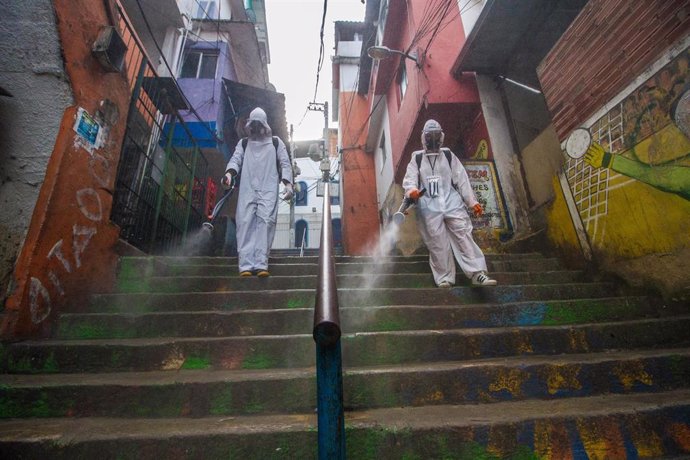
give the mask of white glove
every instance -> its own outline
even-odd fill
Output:
[[[227,190],[231,188],[234,184],[234,176],[229,172],[227,172],[223,177],[221,180],[221,184],[224,189]]]
[[[294,191],[293,186],[292,184],[288,182],[288,183],[284,184],[284,194],[282,198],[285,201],[290,201],[294,195]]]

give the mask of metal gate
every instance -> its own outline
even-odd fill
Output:
[[[208,171],[208,163],[177,110],[180,105],[185,105],[173,78],[159,77],[152,67],[127,17],[119,6],[119,30],[127,46],[126,71],[132,93],[132,97],[116,180],[111,220],[121,228],[120,237],[145,252],[155,254],[167,252],[183,243],[188,233],[200,227],[205,219],[206,186]]]

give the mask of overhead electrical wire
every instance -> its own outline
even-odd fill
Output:
[[[319,84],[320,72],[322,68],[325,54],[324,46],[324,31],[327,12],[328,0],[324,0],[322,19],[320,30],[320,48],[318,62],[317,66],[316,81],[313,101],[316,102],[317,93]]]

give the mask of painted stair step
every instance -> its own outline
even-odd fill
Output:
[[[338,290],[339,307],[386,305],[464,305],[476,303],[500,303],[536,300],[557,300],[608,297],[616,294],[617,289],[611,283],[571,283],[563,284],[501,285],[490,287],[457,286],[451,289],[431,288],[408,289],[404,288],[375,288],[353,289],[342,288]],[[293,308],[313,308],[315,297],[315,289],[289,289],[291,290],[237,291],[193,293],[131,293],[94,295],[90,304],[85,306],[72,305],[64,310],[68,312],[120,312],[135,313],[161,311],[192,311],[216,309],[223,310]]]
[[[125,279],[154,274],[162,276],[238,276],[237,264],[227,265],[214,264],[208,265],[159,265],[150,270],[138,272],[120,272],[120,278]],[[377,273],[381,274],[410,273],[430,273],[428,261],[415,261],[417,262],[373,263],[340,263],[336,265],[336,274],[368,274]],[[526,259],[487,261],[487,266],[490,272],[528,271],[532,272],[562,270],[560,262],[556,259]],[[268,266],[273,276],[285,276],[314,275],[318,273],[318,263],[288,263]]]
[[[134,279],[119,279],[117,291],[122,293],[133,292],[216,292],[246,290],[312,289],[317,285],[317,275],[292,276],[273,276],[263,280],[257,277],[243,278],[236,276],[195,276],[141,277]],[[432,288],[436,287],[431,274],[387,274],[382,276],[356,275],[337,275],[337,284],[338,288],[357,288],[369,285],[380,287]],[[564,271],[528,272],[506,272],[492,273],[492,277],[500,284],[552,284],[586,282],[584,273],[580,271]],[[472,284],[464,277],[458,277],[458,286]]]
[[[463,362],[445,362],[345,369],[343,379],[345,410],[361,410],[382,407],[413,407],[448,404],[491,403],[532,399],[551,399],[640,392],[660,392],[690,387],[690,349],[670,349],[657,351],[597,353],[552,357],[538,356]],[[34,375],[0,375],[0,418],[41,417],[200,417],[215,415],[239,415],[311,412],[316,406],[316,376],[314,368],[306,369],[274,369],[262,371],[203,371],[130,373]]]
[[[176,257],[154,256],[155,260],[170,265],[185,265],[189,264],[204,265],[211,265],[215,264],[224,265],[237,265],[238,257]],[[428,261],[428,254],[421,255],[377,257],[371,256],[335,256],[336,263],[372,263],[382,259],[392,262]],[[544,259],[546,257],[538,253],[507,253],[503,254],[485,254],[486,260]],[[293,256],[269,257],[269,264],[298,263],[305,263],[318,264],[318,256],[313,256],[297,257]],[[140,258],[132,257],[127,257],[128,260],[145,259],[150,259],[150,257],[144,257]]]
[[[342,335],[343,366],[357,366],[463,360],[528,355],[546,355],[683,346],[690,342],[690,315],[666,318],[563,326],[529,326],[518,328],[499,328],[356,333]],[[4,345],[0,351],[0,371],[8,373],[55,373],[100,372],[194,369],[264,369],[282,367],[313,367],[315,360],[314,343],[311,334],[220,338],[165,338],[65,341],[56,340],[28,341]]]
[[[538,458],[554,454],[559,458],[624,458],[676,456],[690,454],[690,390],[678,390],[656,394],[609,395],[546,401],[535,400],[479,405],[446,405],[425,407],[377,409],[347,413],[345,418],[347,454],[349,458],[483,458],[516,456]],[[89,418],[8,420],[0,422],[0,457],[5,458],[44,458],[59,459],[86,458],[152,459],[185,457],[190,458],[317,458],[316,415],[310,413],[287,415],[150,419]]]
[[[474,327],[501,327],[535,325],[557,325],[576,324],[667,316],[686,313],[685,307],[658,305],[645,297],[617,297],[611,298],[521,302],[497,304],[449,306],[420,306],[352,307],[340,309],[341,329],[345,332],[399,331],[421,329],[441,330]],[[154,337],[209,337],[296,334],[309,332],[313,326],[313,308],[308,308],[294,309],[180,312],[167,312],[136,314],[102,313],[78,314],[64,314],[59,317],[56,339],[88,339]]]

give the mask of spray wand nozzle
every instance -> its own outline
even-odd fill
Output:
[[[393,216],[393,222],[398,225],[402,224],[404,220],[406,215],[411,207],[415,205],[418,199],[422,197],[426,192],[426,188],[422,188],[419,192],[418,198],[414,199],[410,197],[405,197],[402,202],[397,212]]]

